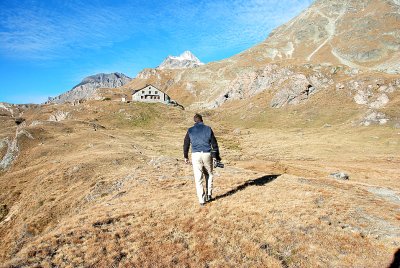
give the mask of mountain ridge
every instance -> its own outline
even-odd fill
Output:
[[[245,100],[264,92],[269,92],[269,96],[266,100],[269,106],[279,108],[290,105],[298,105],[306,102],[325,91],[337,92],[342,91],[347,92],[347,98],[354,101],[355,108],[364,110],[365,106],[358,101],[360,94],[374,100],[390,100],[382,105],[372,105],[373,109],[383,109],[388,105],[393,105],[392,99],[396,99],[399,91],[398,74],[400,62],[395,60],[400,56],[400,39],[395,38],[400,32],[400,7],[397,1],[382,0],[378,1],[340,1],[334,2],[322,0],[315,2],[297,17],[272,31],[266,40],[230,58],[204,65],[193,69],[173,70],[147,69],[124,87],[132,88],[150,83],[154,84],[168,93],[189,109],[213,109],[235,100]],[[381,91],[384,87],[388,92]]]
[[[78,84],[68,91],[58,96],[54,97],[50,97],[47,103],[57,103],[72,102],[76,100],[82,99],[99,98],[96,93],[96,90],[100,88],[115,88],[120,87],[126,84],[132,80],[131,78],[121,73],[116,72],[107,74],[105,73],[100,73],[86,77]]]

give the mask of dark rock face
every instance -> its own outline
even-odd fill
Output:
[[[49,98],[48,103],[58,103],[71,102],[75,100],[84,99],[94,99],[98,98],[96,92],[98,88],[115,88],[120,87],[126,84],[132,80],[131,78],[121,73],[115,73],[107,74],[101,73],[94,75],[90,76],[83,79],[82,82],[77,85],[69,91],[54,98]]]

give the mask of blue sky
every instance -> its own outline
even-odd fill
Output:
[[[146,0],[125,1],[121,0],[93,0],[89,1],[67,0],[0,0],[0,73],[1,77],[0,102],[19,103],[39,103],[45,101],[50,96],[55,96],[69,90],[87,76],[102,72],[106,73],[121,72],[133,78],[144,68],[155,68],[169,55],[178,55],[189,49],[203,62],[217,61],[239,53],[266,39],[271,30],[293,18],[310,5],[313,0],[172,0],[168,1]]]

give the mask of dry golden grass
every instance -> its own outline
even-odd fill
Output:
[[[253,107],[241,118],[246,108],[234,103],[217,110],[205,112],[205,123],[212,126],[220,143],[222,156],[227,168],[216,170],[214,195],[217,199],[201,208],[197,203],[191,167],[182,161],[182,144],[187,127],[191,126],[193,111],[184,111],[159,104],[118,103],[113,101],[87,102],[79,106],[51,105],[25,112],[27,123],[26,129],[35,139],[21,139],[21,154],[11,169],[0,174],[0,203],[6,205],[10,212],[0,224],[0,261],[3,267],[385,267],[390,264],[394,253],[400,246],[399,204],[399,130],[388,127],[354,127],[350,122],[356,112],[345,104],[338,117],[332,116],[328,110],[318,113],[317,108],[309,109],[304,106],[278,110],[266,108],[264,96],[252,99]],[[69,111],[70,118],[60,122],[45,122],[55,110]],[[328,177],[329,173],[341,170],[350,174],[350,181],[338,181]],[[15,126],[2,130],[1,136],[14,135]],[[33,120],[42,120],[41,124],[29,126]],[[326,123],[333,126],[322,127]]]

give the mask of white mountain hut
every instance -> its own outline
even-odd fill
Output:
[[[159,102],[164,103],[170,103],[171,99],[168,95],[152,85],[146,85],[146,86],[140,89],[136,90],[133,91],[132,96],[132,101],[146,102],[153,103]]]

